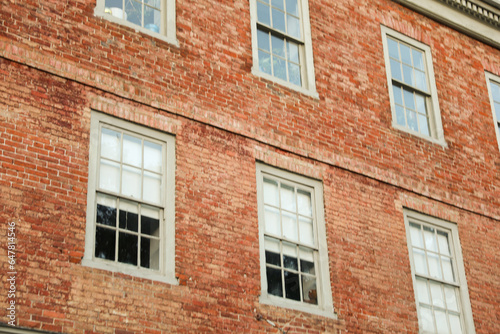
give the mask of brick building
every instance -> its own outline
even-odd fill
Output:
[[[500,333],[500,0],[153,0],[2,0],[0,14],[0,213],[2,301],[0,333],[361,333]]]

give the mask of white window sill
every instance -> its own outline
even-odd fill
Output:
[[[97,259],[89,259],[83,258],[81,264],[84,266],[97,269],[124,274],[136,277],[165,283],[173,285],[177,285],[179,284],[174,275],[164,275],[160,273],[151,270],[143,269],[139,269],[135,267],[124,264],[117,264],[113,262],[105,261]]]
[[[315,89],[313,90],[306,89],[306,88],[295,85],[283,80],[263,72],[258,69],[258,67],[253,66],[251,71],[253,75],[264,78],[264,79],[268,80],[285,87],[289,89],[294,90],[298,92],[316,99],[319,99],[319,95]]]
[[[337,314],[334,313],[333,308],[322,309],[319,306],[307,304],[273,296],[266,293],[260,296],[259,301],[261,304],[291,309],[316,315],[335,320],[339,319],[338,318]]]
[[[170,44],[174,45],[178,47],[179,43],[175,36],[175,31],[174,33],[174,37],[172,37],[160,34],[145,28],[137,25],[126,20],[113,16],[113,15],[101,12],[95,9],[94,14],[95,16],[100,17],[108,21],[122,25],[151,36],[158,39],[162,40]]]
[[[421,134],[421,133],[414,131],[406,127],[393,123],[392,126],[394,128],[401,131],[420,138],[441,146],[446,149],[448,146],[444,138],[441,138],[437,139],[430,136],[426,136]]]

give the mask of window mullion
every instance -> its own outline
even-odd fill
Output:
[[[300,45],[304,45],[304,41],[303,41],[292,36],[264,24],[259,22],[257,22],[257,28],[260,30],[271,33],[272,35],[285,39],[285,38]]]
[[[404,82],[394,78],[395,77],[391,77],[393,84],[402,88],[406,88],[408,90],[412,90],[410,91],[415,92],[425,96],[426,97],[431,97],[430,93],[421,90],[415,87],[405,83]]]

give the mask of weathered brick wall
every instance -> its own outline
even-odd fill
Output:
[[[93,16],[95,1],[43,1],[8,1],[0,8],[0,236],[6,236],[6,222],[16,220],[18,231],[18,325],[67,333],[161,333],[178,332],[277,333],[268,323],[254,319],[260,313],[291,333],[354,332],[392,333],[417,332],[417,317],[402,213],[402,206],[457,223],[477,333],[499,333],[500,263],[498,252],[500,205],[500,155],[493,130],[484,70],[500,75],[500,51],[484,45],[387,0],[367,1],[309,1],[318,99],[305,96],[253,76],[248,1],[222,2],[177,0],[177,32],[179,48]],[[176,274],[180,285],[165,284],[81,266],[85,238],[90,116],[91,108],[176,135]],[[256,160],[323,181],[325,213],[333,301],[338,321],[259,304],[260,278],[255,165]],[[381,23],[431,46],[447,149],[392,128],[380,29]],[[2,287],[0,294],[6,296],[6,254],[3,246],[0,253]]]

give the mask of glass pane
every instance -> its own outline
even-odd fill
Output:
[[[258,30],[257,32],[258,48],[261,49],[265,50],[269,52],[270,52],[269,38],[269,34],[261,30]]]
[[[437,333],[439,334],[443,333],[444,334],[448,334],[449,332],[447,322],[446,315],[444,312],[440,311],[435,311],[435,316],[437,329]]]
[[[271,238],[265,237],[265,247],[266,263],[274,265],[279,266],[281,267],[280,254],[280,244],[278,240]]]
[[[425,332],[431,332],[431,333],[435,331],[433,316],[431,310],[425,307],[420,307],[419,312],[420,317],[419,318],[419,327]]]
[[[161,177],[160,175],[148,172],[144,172],[143,195],[143,199],[150,202],[155,203],[161,203]]]
[[[115,260],[115,250],[116,234],[115,230],[104,228],[98,226],[96,227],[95,250],[95,257],[110,260]]]
[[[283,32],[286,32],[285,19],[285,14],[281,11],[278,10],[274,8],[272,8],[272,19],[273,25],[272,23],[273,28],[274,28]]]
[[[448,235],[449,234],[443,231],[437,230],[437,239],[440,253],[446,255],[451,255],[449,247]]]
[[[264,178],[263,187],[263,191],[264,203],[268,204],[279,207],[279,203],[278,182],[270,179]]]
[[[154,32],[158,33],[160,32],[161,18],[161,12],[150,7],[145,7],[144,20],[144,27]]]
[[[310,274],[315,275],[314,257],[314,253],[313,250],[303,247],[299,247],[300,253],[300,270],[301,272]]]
[[[401,59],[403,63],[412,66],[411,55],[410,47],[400,43],[400,45]]]
[[[295,195],[294,191],[294,187],[286,185],[287,184],[281,184],[280,192],[281,198],[281,205],[282,209],[283,209],[294,212],[296,211]]]
[[[299,214],[311,217],[312,215],[312,208],[311,193],[308,191],[297,189],[297,193],[298,211]]]
[[[139,169],[127,166],[122,166],[122,195],[128,196],[139,199],[141,198],[141,170]]]
[[[260,51],[259,49],[259,70],[270,75],[272,74],[271,63],[271,55],[263,51]]]
[[[289,60],[298,64],[299,62],[299,49],[298,44],[292,42],[288,42],[287,40],[287,56]]]
[[[403,81],[407,84],[413,86],[415,86],[415,80],[413,76],[413,70],[410,66],[403,64],[403,77],[404,77]]]
[[[298,17],[299,16],[299,12],[297,0],[286,0],[286,12],[296,16]]]
[[[121,200],[119,206],[119,228],[130,230],[128,231],[138,232],[138,206],[136,203],[123,200]]]
[[[300,39],[301,35],[300,28],[300,23],[299,19],[290,15],[287,15],[287,31],[290,36]]]
[[[414,96],[412,92],[405,89],[403,89],[405,107],[410,109],[412,110],[416,110],[415,105]]]
[[[435,234],[435,229],[424,225],[423,229],[424,233],[424,237],[426,249],[431,251],[436,252],[438,251],[437,246]]]
[[[285,10],[284,5],[284,1],[282,0],[271,0],[271,5],[274,7],[278,8],[283,11]]]
[[[156,9],[160,9],[161,4],[161,0],[144,0],[144,3],[152,7],[155,7]]]
[[[120,138],[121,134],[120,133],[106,128],[102,128],[101,133],[101,157],[103,157],[117,161],[120,161]]]
[[[258,20],[259,22],[269,26],[271,25],[270,20],[270,11],[269,6],[268,6],[264,4],[259,1],[257,1],[257,12]]]
[[[153,236],[159,237],[160,235],[159,227],[160,217],[160,212],[158,209],[144,205],[141,205],[141,233]]]
[[[118,261],[124,263],[135,265],[137,265],[138,239],[137,235],[134,235],[126,233],[121,232],[119,233],[118,254]]]
[[[420,71],[425,71],[423,59],[423,53],[414,49],[412,49],[413,62],[413,66],[417,69],[422,70]]]
[[[398,42],[390,38],[388,38],[387,41],[388,42],[389,56],[391,57],[400,60],[398,47]]]
[[[454,287],[448,286],[445,285],[444,289],[446,302],[447,309],[451,311],[455,311],[458,312],[458,305],[457,301],[456,290]]]
[[[298,301],[300,301],[300,290],[299,275],[296,273],[285,271],[284,273],[286,298]]]
[[[497,120],[497,122],[500,122],[500,103],[495,102],[494,104],[495,112]]]
[[[289,71],[289,82],[296,85],[301,86],[301,80],[300,67],[297,65],[292,63],[288,63]]]
[[[108,6],[108,2],[106,2],[107,6],[107,7],[109,7],[108,12],[105,7],[105,12],[109,13],[114,16],[121,19],[125,19],[127,18],[127,14],[123,12],[123,4],[121,0],[117,0],[115,1],[110,1],[110,3]]]
[[[422,114],[426,114],[426,108],[425,101],[425,97],[419,94],[415,94],[416,105],[416,109],[418,112]]]
[[[123,0],[106,0],[105,2],[105,6],[108,7],[115,7],[122,8],[123,4]]]
[[[430,135],[429,130],[427,117],[425,115],[419,114],[418,115],[418,120],[419,128],[419,132],[423,134],[428,136]]]
[[[405,112],[404,108],[398,105],[396,105],[396,118],[397,124],[405,126],[406,124],[405,116]]]
[[[450,328],[450,332],[453,334],[462,334],[461,324],[460,321],[460,317],[456,315],[450,314],[449,316]]]
[[[141,267],[148,268],[156,270],[159,270],[159,264],[160,250],[159,245],[160,243],[158,239],[153,239],[142,237],[141,240]]]
[[[307,303],[317,305],[318,303],[317,292],[316,279],[315,277],[307,276],[302,275],[302,283],[303,297],[303,301]]]
[[[120,164],[116,163],[102,159],[101,159],[100,163],[99,180],[99,188],[105,190],[118,193],[120,189]]]
[[[414,70],[416,87],[421,90],[427,92],[427,86],[425,73],[418,70]]]
[[[415,270],[417,274],[427,275],[427,269],[425,255],[424,251],[422,251],[417,249],[413,249],[413,254],[414,260]]]
[[[273,268],[267,267],[266,268],[266,275],[268,288],[267,291],[269,294],[281,297],[283,297],[283,288],[281,276],[281,271],[282,270]]]
[[[427,256],[429,268],[430,273],[429,274],[430,276],[438,279],[442,279],[442,274],[440,265],[439,261],[439,257],[435,254],[431,253],[427,253]]]
[[[402,92],[401,88],[399,86],[393,85],[393,93],[395,101],[396,104],[403,105]]]
[[[142,4],[132,0],[125,2],[125,16],[124,18],[128,21],[140,26],[142,26]]]
[[[280,215],[279,210],[271,207],[265,206],[265,227],[266,233],[273,234],[279,236],[283,235],[281,234]]]
[[[410,228],[410,233],[412,245],[421,248],[423,248],[423,244],[421,230],[421,226],[417,224],[411,223],[409,224]]]
[[[142,143],[141,139],[124,134],[123,139],[123,163],[129,164],[140,168],[142,163]]]
[[[299,217],[299,233],[300,241],[305,244],[313,246],[314,244],[313,223],[312,219],[305,218],[303,217]]]
[[[392,59],[390,61],[391,72],[392,78],[396,79],[397,80],[402,81],[402,78],[401,65],[399,62]]]
[[[96,223],[116,227],[116,198],[102,194],[97,194],[97,202]]]
[[[418,131],[417,115],[415,112],[408,110],[407,111],[407,118],[408,126],[411,130],[416,131]]]
[[[500,85],[496,84],[492,82],[490,82],[491,84],[491,90],[492,96],[494,101],[500,101]]]
[[[283,236],[288,239],[291,240],[298,241],[297,219],[296,215],[292,214],[282,211],[282,222]]]
[[[284,39],[280,38],[277,37],[272,35],[271,38],[272,49],[272,53],[281,57],[285,58],[285,43]]]
[[[452,262],[450,258],[446,257],[441,257],[442,264],[443,268],[443,274],[444,280],[452,282],[455,282],[452,265]]]
[[[283,251],[283,266],[288,269],[298,270],[297,249],[296,245],[284,242],[282,243]]]
[[[443,308],[445,307],[444,298],[441,284],[430,281],[430,289],[432,301],[432,305]]]
[[[421,303],[430,304],[429,293],[427,284],[427,280],[417,278],[416,280],[418,301]]]
[[[147,141],[144,141],[144,168],[158,173],[162,173],[162,146],[158,144]]]

